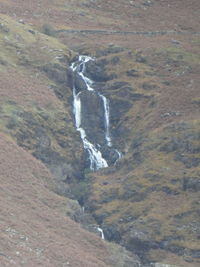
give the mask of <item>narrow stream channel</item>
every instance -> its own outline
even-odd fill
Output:
[[[88,152],[90,164],[90,169],[94,171],[99,169],[108,167],[109,166],[108,162],[102,154],[101,149],[101,145],[97,143],[90,141],[87,135],[86,131],[83,127],[82,123],[84,114],[82,113],[83,103],[81,99],[81,94],[85,91],[77,88],[74,79],[73,81],[73,110],[75,118],[75,123],[77,131],[79,131],[83,144],[85,150]],[[71,66],[72,72],[73,70],[74,75],[78,75],[84,83],[86,89],[91,95],[95,93],[98,97],[102,103],[103,112],[104,116],[103,115],[104,125],[104,137],[106,145],[109,149],[113,146],[110,132],[110,111],[109,100],[103,95],[98,92],[92,87],[93,83],[91,79],[86,76],[86,64],[90,61],[95,61],[92,57],[80,55],[77,61],[73,62]],[[117,149],[113,149],[117,156],[116,161],[121,158],[121,154]],[[91,100],[92,102],[92,97]]]

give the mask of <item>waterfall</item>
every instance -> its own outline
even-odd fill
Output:
[[[105,136],[107,143],[107,144],[110,148],[112,145],[110,134],[109,127],[109,113],[110,113],[109,109],[109,105],[108,101],[106,97],[100,94],[98,95],[102,98],[104,105],[105,121],[105,127],[106,131],[105,132]]]
[[[105,238],[103,230],[99,227],[97,227],[97,229],[100,233],[102,239],[104,240]]]
[[[90,163],[90,170],[97,170],[101,168],[105,168],[108,167],[108,162],[103,156],[101,150],[101,144],[94,144],[89,140],[85,130],[82,125],[82,108],[81,95],[85,90],[77,90],[80,88],[76,88],[75,81],[73,81],[73,110],[75,118],[75,122],[76,128],[80,133],[84,148],[88,152]],[[112,143],[110,131],[110,113],[109,102],[107,98],[103,95],[99,93],[92,87],[93,81],[85,75],[86,69],[86,63],[90,61],[94,61],[94,59],[88,56],[81,55],[76,62],[72,63],[71,68],[74,74],[78,75],[84,82],[85,88],[86,91],[90,91],[97,94],[102,101],[104,112],[104,124],[105,132],[104,130],[105,140],[106,146],[110,148],[112,147]],[[121,157],[121,153],[114,149],[117,156],[116,162]]]

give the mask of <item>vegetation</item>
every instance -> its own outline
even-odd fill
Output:
[[[55,37],[56,35],[55,29],[50,25],[48,24],[44,24],[43,26],[42,24],[41,32],[49,36],[51,36]]]
[[[155,267],[174,266],[195,267],[199,266],[199,200],[200,154],[199,141],[200,131],[199,108],[200,99],[199,90],[199,35],[192,33],[199,31],[198,0],[193,0],[191,5],[187,0],[177,1],[126,1],[116,0],[114,5],[109,1],[62,1],[15,1],[8,0],[0,2],[0,57],[0,162],[1,172],[0,199],[2,211],[1,260],[3,265],[37,265],[102,266],[138,266],[137,257],[132,258],[125,249],[102,241],[70,220],[67,216],[74,218],[83,215],[77,202],[66,197],[76,198],[87,207],[103,229],[107,239],[121,244],[133,253],[137,253],[144,262],[158,262]],[[111,129],[114,145],[124,155],[115,166],[94,173],[84,172],[83,150],[80,138],[73,126],[73,118],[71,110],[71,91],[68,78],[67,67],[76,54],[70,50],[67,46],[81,53],[96,57],[98,67],[103,70],[106,82],[97,84],[100,91],[109,98],[111,105]],[[55,29],[83,29],[114,30],[116,34],[90,33],[60,33],[55,36]],[[175,31],[164,35],[150,35],[152,31],[162,31],[167,29]],[[145,31],[145,34],[126,34],[134,29],[136,31]]]

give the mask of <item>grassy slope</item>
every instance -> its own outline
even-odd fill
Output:
[[[0,56],[1,60],[0,71],[1,82],[1,115],[0,120],[1,130],[7,134],[12,135],[19,145],[23,146],[36,156],[44,161],[52,170],[56,176],[60,177],[64,166],[64,161],[68,162],[65,168],[70,168],[71,164],[79,159],[82,152],[79,138],[73,126],[73,122],[71,116],[71,105],[65,107],[71,94],[71,90],[66,86],[67,76],[66,66],[73,54],[67,47],[54,38],[40,33],[31,29],[30,26],[16,22],[8,17],[2,15],[1,19],[0,44],[1,49]],[[56,166],[58,160],[63,160],[63,165],[60,169]],[[62,97],[63,101],[58,100]]]
[[[15,144],[12,140],[1,133],[0,136],[0,144],[1,148],[0,155],[0,161],[1,171],[0,175],[1,183],[0,189],[1,213],[1,233],[0,252],[1,266],[9,266],[14,264],[17,266],[62,266],[66,265],[73,266],[123,266],[124,262],[120,259],[123,255],[125,261],[130,259],[124,252],[117,247],[109,245],[93,234],[85,231],[81,227],[66,216],[70,203],[69,199],[59,196],[51,191],[53,187],[53,179],[46,167],[27,152]],[[119,259],[115,254],[119,255]]]
[[[198,0],[192,0],[189,2],[186,0],[177,0],[172,3],[171,0],[160,1],[152,0],[149,2],[144,0],[126,1],[117,0],[114,2],[111,0],[104,1],[98,0],[85,0],[81,1],[77,0],[51,0],[45,0],[41,2],[37,0],[26,0],[28,1],[18,0],[16,5],[13,7],[12,0],[1,1],[0,5],[2,12],[8,14],[13,17],[20,19],[38,26],[38,27],[45,23],[48,23],[57,28],[85,28],[90,29],[94,28],[98,29],[106,29],[145,30],[164,30],[168,29],[185,30],[190,30],[199,31],[199,23],[198,10],[200,5]]]
[[[93,177],[93,184],[89,201],[96,216],[106,229],[113,230],[115,234],[111,238],[115,239],[118,231],[122,237],[121,242],[131,250],[138,249],[135,239],[135,232],[143,233],[143,245],[148,241],[152,244],[156,242],[167,242],[166,247],[160,252],[156,249],[147,250],[148,259],[172,263],[177,263],[190,267],[190,258],[192,251],[199,250],[198,229],[198,203],[199,191],[198,187],[200,171],[199,162],[199,136],[200,132],[199,107],[198,100],[200,95],[198,84],[199,56],[182,48],[176,48],[172,48],[150,49],[144,53],[129,50],[122,53],[106,56],[107,70],[116,73],[118,78],[111,81],[110,86],[118,81],[129,82],[129,91],[125,90],[125,86],[116,90],[114,86],[109,96],[112,102],[122,100],[132,104],[131,108],[121,116],[120,120],[114,122],[114,131],[121,133],[117,136],[116,145],[124,152],[124,156],[115,169],[108,171],[103,171]],[[175,252],[177,248],[177,254],[182,255],[178,260],[171,256],[170,251]],[[191,266],[198,266],[198,259],[193,259]],[[120,59],[116,66],[112,64],[114,57]],[[115,116],[120,116],[120,105]],[[134,98],[138,93],[141,97],[140,99]],[[135,77],[130,77],[131,70]],[[181,251],[185,249],[185,254]]]
[[[0,161],[1,169],[0,173],[1,185],[0,191],[1,213],[1,235],[0,250],[1,266],[8,266],[13,263],[18,266],[34,266],[38,265],[47,266],[122,266],[126,264],[133,264],[132,259],[125,250],[114,245],[108,244],[93,234],[87,232],[69,218],[75,216],[76,212],[81,213],[81,209],[77,202],[53,193],[65,194],[68,189],[66,182],[55,180],[59,178],[66,179],[74,169],[70,164],[79,160],[82,152],[79,139],[74,129],[70,111],[71,105],[66,106],[58,99],[62,96],[66,102],[71,94],[70,89],[66,86],[67,82],[66,64],[74,54],[67,47],[55,39],[33,30],[30,26],[17,22],[5,15],[0,15],[0,76],[1,80],[0,93],[0,107],[1,111],[0,120]],[[41,159],[52,171],[53,176],[49,171],[40,161],[34,158],[31,154]],[[64,166],[58,170],[59,161],[64,161]]]
[[[127,47],[132,51],[132,57],[128,52],[120,55],[120,62],[114,67],[111,63],[108,67],[118,74],[118,80],[129,82],[136,92],[153,98],[138,101],[133,101],[133,106],[127,113],[122,115],[122,123],[116,122],[115,129],[126,129],[126,136],[118,138],[119,148],[126,153],[117,171],[110,174],[98,174],[94,180],[92,200],[95,208],[94,213],[100,217],[104,214],[108,214],[104,221],[104,225],[112,223],[125,235],[127,230],[128,236],[134,227],[140,231],[147,231],[147,238],[160,241],[173,235],[182,237],[177,240],[171,240],[169,244],[186,248],[186,256],[178,256],[168,251],[153,250],[149,252],[152,260],[177,263],[183,266],[199,266],[195,259],[191,264],[190,249],[197,249],[197,217],[196,213],[197,201],[197,193],[191,189],[183,191],[185,179],[192,177],[195,179],[199,177],[199,166],[186,167],[185,163],[199,157],[194,148],[199,146],[199,55],[199,36],[191,35],[191,31],[198,31],[198,16],[199,1],[178,1],[171,3],[171,1],[151,1],[154,5],[146,6],[139,0],[132,5],[125,1],[115,1],[115,6],[108,1],[102,1],[91,4],[91,1],[58,1],[18,1],[14,8],[12,1],[2,1],[0,5],[2,12],[35,25],[38,29],[47,22],[55,28],[88,28],[126,30],[183,30],[186,34],[180,35],[155,37],[129,36],[109,36],[73,35],[61,36],[62,40],[71,47],[84,49],[89,46],[88,53],[93,54],[97,49],[92,47],[100,44],[107,45],[112,43]],[[46,85],[53,85],[40,71],[38,80],[38,65],[35,61],[35,46],[32,51],[28,47],[28,60],[26,54],[21,57],[17,52],[19,48],[10,48],[7,52],[8,41],[3,39],[4,56],[0,53],[2,59],[1,70],[1,76],[6,88],[3,93],[4,103],[12,97],[14,102],[35,114],[39,122],[41,113],[54,114],[57,119],[57,111],[53,107],[60,107],[62,115],[67,112],[61,108],[62,104],[55,98],[51,99],[53,106],[48,107],[48,101],[52,93]],[[10,117],[15,117],[17,105],[13,102],[4,104],[5,115],[0,121],[3,131],[10,135],[15,136],[15,132],[8,130],[5,126]],[[32,63],[34,68],[29,69],[18,64],[16,69],[16,61],[25,59]],[[139,72],[139,77],[127,77],[126,72],[133,69]],[[110,98],[127,98],[119,91],[116,97],[114,93]],[[137,61],[136,54],[145,58],[144,64]],[[131,222],[118,221],[126,218],[130,213],[132,217]],[[169,152],[165,152],[165,143],[172,144]],[[54,60],[49,56],[53,53],[45,53],[47,62]],[[29,82],[29,86],[17,86],[15,79],[21,84]],[[55,40],[51,39],[43,42],[45,47]],[[51,136],[51,127],[45,125],[48,129],[48,136]],[[115,195],[116,200],[108,200],[111,196]],[[15,49],[11,59],[7,56]],[[138,201],[137,194],[145,198]],[[7,88],[14,91],[9,96]],[[28,39],[36,38],[28,33]],[[19,93],[23,89],[24,90],[19,101]],[[140,229],[142,220],[145,229]],[[27,92],[26,87],[31,88],[35,89]],[[128,199],[122,199],[129,192]],[[43,108],[38,110],[35,103]],[[32,150],[32,145],[28,144],[28,149]],[[4,32],[1,38],[9,34]],[[43,54],[43,50],[39,55],[39,59]],[[30,102],[30,98],[34,100],[34,104]],[[61,123],[55,120],[55,125]],[[55,45],[60,48],[60,43]],[[41,102],[41,91],[43,96]],[[186,154],[184,158],[181,154]]]

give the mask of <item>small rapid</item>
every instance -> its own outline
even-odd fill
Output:
[[[90,61],[95,61],[92,57],[80,55],[77,61],[73,62],[70,68],[73,71],[74,75],[78,75],[82,80],[84,82],[85,88],[83,91],[78,89],[75,82],[73,78],[73,111],[75,118],[75,123],[77,131],[79,131],[83,143],[84,149],[88,152],[90,163],[90,169],[94,171],[99,169],[108,167],[108,161],[104,158],[100,149],[101,145],[97,143],[97,145],[90,141],[82,124],[83,119],[82,108],[81,94],[86,90],[96,94],[100,98],[102,102],[104,118],[104,136],[105,142],[107,147],[112,148],[112,143],[110,131],[110,113],[109,100],[103,95],[98,92],[92,87],[93,81],[85,75],[86,71],[86,64]],[[115,149],[118,156],[116,161],[121,157],[121,153]]]

